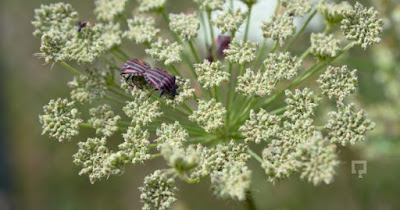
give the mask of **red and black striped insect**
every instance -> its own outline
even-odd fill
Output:
[[[157,68],[153,68],[155,69],[149,69],[149,70],[145,72],[144,77],[147,82],[151,85],[157,89],[153,90],[151,94],[156,90],[162,90],[160,97],[164,94],[165,90],[166,91],[173,97],[177,95],[179,95],[176,90],[178,87],[176,84],[176,77],[170,74],[164,70]]]
[[[125,62],[120,71],[120,74],[125,78],[126,83],[130,78],[133,84],[135,84],[134,78],[137,77],[143,77],[146,71],[147,71],[151,68],[150,64],[147,63],[138,59],[132,59]]]
[[[231,37],[226,35],[219,35],[217,39],[214,42],[216,47],[216,51],[217,59],[221,59],[225,57],[225,55],[223,51],[226,49],[229,49],[229,46],[231,41]],[[209,62],[213,62],[214,61],[213,52],[212,54],[212,50],[210,47],[209,52],[210,55],[207,58],[207,59]]]

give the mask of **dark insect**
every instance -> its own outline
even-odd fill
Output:
[[[226,55],[222,52],[226,49],[229,49],[229,45],[231,41],[231,37],[226,35],[219,35],[217,39],[214,42],[216,47],[216,51],[217,59],[223,59],[225,56]],[[212,48],[210,48],[209,51],[209,55],[207,58],[207,59],[209,62],[213,62],[214,60],[212,50]]]
[[[151,68],[150,64],[149,64],[138,59],[132,59],[125,62],[120,71],[120,74],[124,77],[126,82],[128,82],[129,78],[131,80],[134,85],[135,83],[134,79],[140,79],[140,77],[143,77],[146,71],[147,71]]]
[[[160,97],[164,94],[164,91],[167,91],[171,97],[176,97],[174,96],[179,95],[176,90],[178,87],[176,84],[176,77],[170,74],[164,70],[156,68],[152,69],[149,69],[149,70],[145,72],[144,77],[147,82],[151,85],[157,89],[153,90],[151,94],[156,90],[162,90]]]
[[[78,24],[78,30],[76,31],[80,32],[82,29],[83,28],[87,26],[88,22],[89,21],[79,21]]]

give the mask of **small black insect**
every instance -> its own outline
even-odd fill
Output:
[[[88,25],[88,21],[79,21],[78,23],[78,27],[77,31],[80,32],[81,32],[82,28],[86,27]]]

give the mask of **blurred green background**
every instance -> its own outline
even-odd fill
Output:
[[[29,23],[33,18],[33,11],[43,3],[51,3],[57,1],[43,0],[1,0],[0,5],[0,72],[1,88],[0,121],[0,209],[24,209],[28,210],[51,209],[61,210],[78,209],[141,209],[138,187],[142,185],[143,177],[165,164],[162,160],[156,160],[132,167],[127,167],[126,173],[120,177],[112,177],[108,180],[90,184],[87,176],[78,176],[79,168],[72,163],[72,154],[76,153],[77,146],[76,142],[59,143],[41,135],[41,127],[38,121],[38,116],[42,111],[42,106],[51,99],[59,97],[68,97],[69,91],[65,84],[72,79],[72,75],[57,65],[43,65],[43,61],[32,55],[39,50],[40,40],[32,36],[33,26]],[[250,165],[254,172],[252,189],[258,209],[400,209],[400,142],[400,93],[400,6],[398,0],[382,0],[378,1],[363,1],[363,5],[374,5],[380,10],[386,26],[381,45],[370,48],[366,51],[359,49],[354,50],[339,62],[359,70],[359,92],[352,98],[364,108],[377,124],[377,129],[368,136],[368,143],[347,148],[340,148],[341,164],[333,184],[315,187],[294,177],[273,185],[266,181],[263,171],[254,161]],[[207,181],[203,181],[199,184],[191,185],[179,182],[178,202],[171,209],[243,209],[242,204],[234,201],[218,199],[214,197]],[[83,19],[93,20],[93,1],[65,0],[73,5]],[[368,171],[361,180],[351,173],[351,160],[368,160]],[[189,0],[169,0],[167,6],[172,13],[188,9],[194,5]],[[127,48],[128,52],[143,52],[142,47],[134,50]],[[300,44],[295,51],[299,52],[306,47]],[[396,8],[399,22],[396,22]],[[85,132],[90,132],[84,130],[81,135],[85,137]],[[308,44],[308,40],[298,42]]]

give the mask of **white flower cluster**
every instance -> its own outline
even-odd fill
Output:
[[[135,17],[132,19],[128,19],[127,21],[129,30],[125,31],[123,34],[124,37],[134,41],[138,44],[146,43],[150,43],[154,40],[158,33],[159,33],[160,29],[156,28],[155,27],[155,22],[154,18],[150,17]]]
[[[222,13],[218,14],[214,20],[212,20],[212,23],[220,30],[222,34],[225,34],[229,32],[236,32],[243,22],[245,18],[246,14],[239,9],[238,8],[235,12],[229,8],[229,9],[224,10]]]
[[[159,101],[152,102],[147,98],[149,98],[146,92],[143,91],[135,87],[134,87],[132,91],[131,92],[133,97],[133,101],[128,101],[126,107],[125,105],[122,109],[125,113],[127,116],[132,118],[132,125],[138,125],[145,126],[149,123],[151,122],[158,117],[162,115],[162,113],[160,109]]]
[[[174,179],[172,178],[168,178],[167,175],[160,170],[156,170],[154,173],[144,178],[144,186],[138,188],[141,192],[140,198],[144,205],[141,210],[153,210],[151,209],[165,210],[169,208],[176,200],[175,193],[177,190]]]
[[[127,1],[128,0],[96,0],[95,3],[95,7],[94,11],[97,16],[97,20],[98,19],[102,21],[108,21],[110,22],[115,20],[118,16],[124,12]]]
[[[73,81],[68,82],[68,86],[72,89],[71,94],[71,98],[75,101],[79,102],[83,104],[88,102],[91,103],[97,99],[100,99],[104,97],[107,89],[106,84],[106,76],[105,72],[97,69],[93,69],[86,71],[86,74],[82,74],[74,77]]]
[[[75,108],[74,102],[70,102],[66,99],[59,98],[56,100],[50,100],[49,104],[43,107],[44,114],[39,116],[39,120],[42,125],[42,134],[48,133],[50,137],[57,139],[60,142],[71,140],[71,138],[79,134],[79,125],[83,120],[79,118],[80,114],[77,108]]]
[[[224,125],[225,119],[226,110],[221,103],[217,102],[214,98],[207,102],[202,100],[198,100],[198,110],[194,111],[192,115],[189,116],[189,120],[196,122],[199,125],[207,132],[211,132]]]
[[[142,162],[146,160],[150,159],[150,154],[149,149],[148,147],[150,143],[149,139],[150,137],[150,133],[146,130],[144,130],[141,126],[137,125],[135,126],[128,127],[128,128],[127,132],[123,134],[124,142],[119,145],[118,147],[122,153],[126,155],[128,158],[129,162],[133,163],[134,164],[138,162]]]
[[[344,146],[349,144],[353,144],[365,141],[365,133],[371,130],[375,127],[375,123],[368,119],[364,111],[364,110],[357,111],[353,103],[346,105],[339,103],[338,106],[338,112],[333,112],[327,113],[331,118],[325,126],[325,128],[329,130],[329,135],[330,141],[334,143],[338,143]]]
[[[280,46],[283,46],[286,40],[295,33],[295,26],[293,22],[294,19],[293,16],[289,16],[288,14],[283,14],[281,15],[273,16],[270,22],[263,21],[262,29],[263,35],[266,38],[270,38],[278,42]]]
[[[311,35],[311,53],[315,56],[323,60],[329,58],[334,57],[338,56],[337,55],[341,50],[340,45],[340,41],[336,39],[333,38],[333,35],[328,35],[328,36],[322,33],[314,34],[313,32]]]
[[[233,39],[229,46],[229,49],[225,49],[223,52],[225,53],[227,61],[233,63],[237,63],[241,65],[254,61],[256,57],[255,53],[257,49],[257,43],[252,42],[248,41],[245,42],[242,40],[239,41],[235,39]]]
[[[122,118],[119,116],[114,114],[110,105],[104,104],[106,105],[99,106],[95,108],[91,108],[89,111],[91,117],[88,121],[89,124],[93,126],[96,130],[96,134],[100,135],[109,136],[110,136],[118,130],[117,122]]]
[[[355,91],[357,84],[357,70],[355,69],[351,70],[345,65],[341,67],[328,66],[328,67],[324,74],[321,74],[317,82],[319,84],[323,94],[328,96],[329,99],[336,98],[338,102],[342,102],[346,96]]]
[[[360,46],[365,49],[370,45],[378,43],[381,41],[380,35],[383,30],[383,21],[379,17],[379,13],[373,8],[364,8],[361,4],[357,2],[352,10],[347,10],[343,13],[345,14],[344,18],[341,22],[341,29],[343,30],[344,34],[348,40],[352,41],[355,45]]]
[[[270,95],[279,81],[283,79],[290,79],[296,75],[298,70],[300,69],[301,63],[297,58],[298,57],[293,57],[288,53],[278,53],[280,54],[270,53],[264,61],[264,72],[259,72],[255,73],[251,69],[247,69],[245,73],[238,77],[238,85],[235,90],[246,95],[250,95],[254,94],[260,96]]]
[[[169,17],[170,21],[169,26],[170,27],[172,31],[179,35],[182,40],[185,41],[191,40],[197,37],[197,33],[200,27],[200,22],[198,21],[195,13],[187,15],[183,13],[179,13],[181,14],[170,14]]]
[[[286,12],[295,16],[302,16],[306,14],[311,10],[312,6],[312,1],[310,0],[281,0],[281,3],[283,7],[287,10]]]
[[[165,65],[167,65],[181,61],[181,57],[180,54],[183,49],[183,47],[177,43],[175,42],[171,43],[170,41],[166,39],[158,38],[158,40],[157,41],[150,44],[150,48],[145,50],[146,54],[150,55],[151,56],[158,61],[164,62]]]
[[[139,3],[138,11],[143,13],[150,12],[156,12],[162,10],[164,7],[164,3],[165,5],[166,0],[137,0]]]
[[[218,60],[215,62],[209,62],[209,61],[205,59],[202,64],[195,64],[194,63],[196,75],[197,73],[199,83],[203,85],[204,88],[210,88],[220,86],[222,82],[229,82],[229,78],[230,74],[229,73],[224,71],[224,65]]]
[[[239,129],[245,137],[245,142],[247,143],[252,142],[259,143],[262,141],[268,141],[272,137],[276,136],[280,130],[280,125],[279,125],[281,120],[278,116],[270,114],[263,109],[259,109],[261,110],[257,113],[253,110],[251,110],[249,118],[251,118],[244,123]]]

